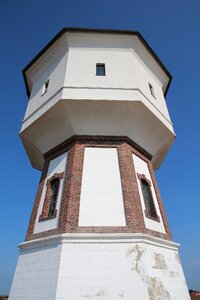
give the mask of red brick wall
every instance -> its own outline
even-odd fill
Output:
[[[65,232],[104,232],[102,233],[122,232],[145,233],[166,239],[171,239],[171,236],[166,216],[154,174],[153,168],[151,162],[151,156],[131,140],[125,137],[108,137],[74,136],[54,149],[49,152],[45,155],[45,163],[37,193],[30,221],[26,237],[26,240],[35,239]],[[79,209],[84,155],[84,148],[88,146],[91,147],[115,147],[118,153],[119,165],[121,177],[125,214],[127,226],[123,227],[119,226],[87,227],[82,227],[78,226]],[[64,188],[62,197],[58,228],[44,232],[34,234],[34,227],[47,172],[49,161],[68,150],[68,159],[67,168],[64,180]],[[147,162],[152,179],[165,228],[166,234],[159,233],[146,228],[145,227],[141,203],[137,184],[137,180],[132,157],[133,152]]]
[[[200,300],[200,292],[193,292],[191,293],[190,294],[191,300]]]

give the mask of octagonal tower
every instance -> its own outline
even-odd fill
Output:
[[[172,242],[170,231],[154,174],[154,170],[160,166],[172,143],[175,136],[165,100],[165,96],[171,80],[170,74],[146,42],[138,32],[65,28],[27,65],[23,72],[29,100],[20,135],[32,165],[42,171],[41,178],[31,216],[25,242],[19,245],[20,255],[13,282],[9,299],[84,299],[88,297],[92,299],[189,299],[188,292],[178,254],[178,244]]]

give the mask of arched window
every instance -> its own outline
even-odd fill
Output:
[[[149,184],[146,180],[142,179],[141,182],[142,191],[145,203],[147,215],[152,217],[155,218],[157,217],[157,213],[156,212],[152,195],[151,190]]]
[[[159,217],[157,214],[153,198],[151,190],[151,184],[150,179],[149,181],[143,173],[142,175],[138,174],[138,178],[140,179],[141,188],[145,205],[145,213],[146,217],[152,218],[154,220],[159,221]]]
[[[46,186],[46,193],[43,206],[42,213],[39,218],[39,221],[44,221],[50,219],[55,218],[57,214],[57,209],[56,209],[58,194],[59,194],[59,190],[61,178],[63,178],[63,172],[61,173],[55,173],[52,177],[47,180]]]
[[[48,216],[49,218],[54,216],[54,213],[56,205],[56,200],[57,200],[59,184],[60,180],[59,178],[55,178],[55,179],[51,181],[50,186],[50,202]]]

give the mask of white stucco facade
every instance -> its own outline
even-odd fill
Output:
[[[54,300],[63,299],[90,299],[92,300],[99,299],[152,300],[190,300],[178,253],[178,245],[172,242],[140,234],[65,234],[61,236],[53,237],[20,244],[21,252],[15,274],[9,300],[20,299],[25,299],[29,300],[42,299]]]
[[[142,159],[136,155],[134,154],[133,153],[133,158],[136,175],[141,204],[142,205],[144,221],[145,223],[145,227],[149,229],[163,233],[166,233],[164,226],[157,199],[154,187],[150,173],[148,168],[148,164]],[[137,175],[137,173],[142,174],[144,174],[146,177],[151,183],[151,191],[155,207],[157,215],[159,216],[159,222],[146,217],[145,212],[145,204],[142,192],[141,187],[140,181]]]
[[[30,97],[20,134],[33,166],[41,170],[43,162],[42,154],[50,150],[54,145],[62,142],[73,135],[124,135],[132,139],[152,155],[155,168],[159,166],[174,139],[173,126],[167,108],[164,93],[169,81],[168,76],[142,42],[137,35],[82,32],[66,32],[33,64],[26,72],[26,78],[30,93]],[[105,63],[106,76],[96,76],[96,63]],[[42,94],[43,85],[49,79],[49,85],[46,93]],[[46,128],[45,124],[47,119],[54,130]],[[144,115],[148,126],[144,126],[141,120]],[[149,83],[153,87],[155,98],[150,92]],[[110,122],[111,117],[115,122]]]
[[[126,226],[124,210],[123,199],[119,166],[118,157],[116,148],[105,148],[85,147],[82,186],[80,200],[79,222],[79,226]]]
[[[37,233],[57,228],[58,226],[60,210],[62,193],[63,191],[63,183],[64,177],[61,179],[59,191],[57,201],[56,207],[57,211],[57,215],[56,218],[51,219],[43,221],[39,221],[40,216],[42,213],[47,187],[46,184],[47,180],[52,177],[55,173],[60,173],[65,172],[66,168],[67,160],[68,153],[67,152],[63,154],[50,161],[48,169],[47,175],[41,197],[38,211],[34,230],[34,233]]]

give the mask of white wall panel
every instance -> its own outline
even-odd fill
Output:
[[[152,180],[150,174],[147,163],[143,160],[134,154],[133,153],[133,158],[136,174],[138,185],[141,203],[143,210],[143,214],[146,228],[160,232],[165,233],[166,233],[163,223],[162,217],[160,211],[156,195]],[[160,222],[155,221],[146,217],[144,212],[145,210],[145,205],[142,192],[141,187],[140,181],[137,176],[137,173],[145,175],[147,179],[151,181],[151,190],[155,207],[156,209],[157,215],[159,216],[160,220]]]
[[[31,300],[42,299],[55,300],[56,298],[57,281],[60,263],[60,257],[61,245],[57,245],[53,246],[52,245],[48,246],[44,246],[40,248],[31,249],[23,251],[22,252],[19,257],[11,289],[9,296],[9,300],[17,300],[15,299],[26,300],[24,299]]]
[[[35,226],[34,231],[34,233],[36,233],[52,229],[57,228],[59,220],[60,207],[61,203],[62,193],[63,190],[64,176],[61,180],[60,185],[57,202],[56,208],[57,210],[57,214],[56,218],[51,219],[40,222],[39,223],[39,218],[42,213],[46,192],[46,187],[47,189],[46,183],[48,179],[52,177],[55,173],[60,173],[65,171],[65,168],[68,154],[67,152],[63,154],[50,161],[48,169],[47,176],[42,193],[42,194],[39,207]]]
[[[119,169],[118,157],[116,148],[89,148],[85,148],[84,162],[81,193],[80,202],[79,226],[126,226],[125,218],[123,200],[120,174]]]

